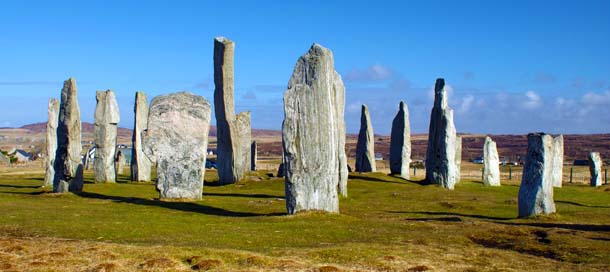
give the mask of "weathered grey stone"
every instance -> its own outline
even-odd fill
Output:
[[[95,157],[93,164],[95,178],[95,182],[100,183],[112,183],[116,181],[115,157],[117,138],[117,130],[120,119],[120,115],[118,106],[114,92],[110,90],[105,91],[96,91],[96,97],[97,103],[95,112],[94,135],[94,140],[96,148]]]
[[[461,177],[461,171],[462,151],[462,137],[460,136],[456,136],[455,153],[455,163],[456,167],[455,168],[455,182],[459,184]]]
[[[555,206],[553,198],[552,170],[553,156],[553,138],[549,135],[542,133],[530,133],[528,136],[528,142],[527,155],[525,159],[521,184],[519,190],[518,204],[519,210],[519,217],[526,217],[535,216],[541,214],[549,214],[555,212]]]
[[[54,163],[56,155],[57,143],[57,130],[59,118],[59,110],[60,102],[55,98],[49,99],[48,108],[48,120],[46,128],[46,147],[47,153],[46,166],[46,170],[44,183],[43,187],[52,187],[55,174],[54,167]]]
[[[600,186],[602,185],[601,170],[602,166],[602,162],[601,157],[599,152],[590,152],[589,157],[590,180],[590,185],[594,187]]]
[[[564,150],[563,135],[558,135],[560,136],[555,137],[553,143],[554,150],[553,155],[553,161],[552,180],[553,186],[558,188],[562,187],[563,169]]]
[[[391,132],[390,147],[390,169],[392,174],[398,174],[405,179],[410,179],[411,146],[409,114],[407,105],[402,100],[399,104],[399,111],[393,120]]]
[[[61,92],[61,99],[57,132],[57,144],[56,157],[54,163],[55,174],[53,182],[53,191],[58,193],[67,192],[78,192],[82,191],[83,185],[83,167],[81,159],[81,153],[82,149],[81,140],[81,130],[80,111],[78,103],[76,81],[72,78],[65,81]]]
[[[426,158],[426,181],[434,184],[438,184],[448,189],[453,190],[455,183],[460,179],[455,175],[459,173],[459,169],[456,163],[457,140],[456,131],[453,121],[453,111],[448,105],[444,79],[440,78],[436,80],[435,89],[435,93],[434,106],[431,113]]]
[[[284,178],[286,174],[285,163],[280,163],[279,167],[278,165],[277,177]]]
[[[500,182],[499,157],[496,144],[488,135],[485,140],[483,151],[484,156],[483,157],[484,164],[483,179],[483,184],[489,186],[500,186]]]
[[[257,169],[256,162],[257,164],[257,143],[256,141],[252,141],[251,146],[251,171],[256,171]]]
[[[361,119],[356,151],[356,158],[355,167],[356,172],[376,172],[376,167],[374,147],[374,134],[370,118],[370,115],[367,106],[363,104],[361,111]]]
[[[115,164],[116,174],[119,175],[123,175],[125,171],[124,170],[127,165],[127,160],[124,153],[124,150],[121,149],[117,149],[117,152],[115,158]],[[133,155],[133,150],[132,153]]]
[[[151,162],[147,156],[143,153],[142,136],[147,127],[148,117],[148,102],[146,94],[143,92],[136,92],[134,108],[134,129],[132,139],[132,154],[130,171],[131,169],[131,181],[151,181]]]
[[[339,186],[347,193],[346,183],[342,183],[342,179],[347,177],[347,162],[343,160],[345,152],[344,107],[344,89],[339,75],[335,72],[333,56],[330,50],[314,43],[305,55],[298,59],[284,96],[284,110],[285,116],[282,132],[283,139],[284,161],[286,173],[286,202],[288,213],[293,214],[300,211],[309,210],[321,210],[331,212],[339,212],[338,197]]]
[[[247,171],[251,168],[250,158],[251,138],[250,113],[245,112],[235,115],[234,98],[234,42],[224,37],[217,37],[214,41],[214,80],[215,84],[214,99],[217,133],[217,164],[220,184],[228,184],[233,183],[242,179]]]
[[[143,142],[144,152],[152,162],[157,165],[157,177],[156,186],[161,199],[201,199],[206,158],[211,114],[211,105],[204,97],[185,92],[180,92],[167,95],[158,96],[153,99],[150,106],[147,129],[143,136]]]

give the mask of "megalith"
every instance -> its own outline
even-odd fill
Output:
[[[117,176],[119,175],[123,175],[125,171],[125,168],[127,164],[127,159],[125,154],[125,150],[127,149],[117,149],[117,151],[115,157],[115,167]]]
[[[483,151],[484,170],[483,171],[483,184],[487,186],[500,186],[500,182],[499,157],[496,144],[488,135],[485,140]]]
[[[589,154],[589,158],[590,180],[590,185],[594,187],[597,187],[602,185],[602,179],[601,174],[602,162],[601,157],[599,152],[590,152]]]
[[[114,92],[110,90],[105,91],[96,91],[96,97],[97,103],[94,116],[95,120],[94,127],[94,140],[96,148],[95,157],[93,164],[95,178],[95,182],[100,183],[112,183],[116,181],[115,157],[117,140],[117,134],[118,124],[120,120],[120,115],[118,106]]]
[[[390,169],[392,174],[397,174],[406,179],[410,179],[411,146],[410,133],[410,127],[408,107],[405,102],[401,101],[399,104],[399,110],[392,123],[390,145]]]
[[[553,158],[554,146],[553,139],[550,135],[542,133],[531,133],[527,135],[528,143],[527,151],[518,198],[519,217],[526,217],[535,216],[541,214],[550,214],[555,212],[555,206],[553,196],[553,186],[552,182]]]
[[[136,92],[134,107],[134,128],[132,138],[132,153],[130,169],[131,171],[131,181],[151,181],[151,162],[147,156],[143,153],[142,136],[147,127],[148,117],[148,104],[147,95],[143,92]]]
[[[217,164],[220,184],[228,184],[233,183],[242,179],[247,171],[251,168],[251,157],[250,153],[251,145],[251,123],[250,112],[243,112],[236,115],[234,104],[234,42],[224,37],[216,37],[214,41],[214,81],[215,85],[214,98],[214,106],[217,130]]]
[[[284,108],[285,118],[283,122],[282,132],[284,156],[284,168],[279,171],[285,170],[285,186],[287,210],[289,214],[307,210],[319,210],[331,212],[339,212],[338,197],[338,191],[342,190],[347,195],[347,161],[345,155],[344,92],[343,84],[339,75],[335,70],[332,51],[317,44],[313,44],[307,53],[300,57],[296,64],[284,96]]]
[[[563,172],[564,148],[564,144],[563,135],[558,135],[560,136],[555,137],[553,141],[553,149],[554,147],[553,156],[553,161],[552,180],[553,186],[558,188],[562,187]]]
[[[462,151],[462,137],[460,136],[456,136],[455,151],[455,183],[459,183],[461,179],[461,171]]]
[[[74,78],[70,78],[64,82],[61,93],[61,97],[57,133],[57,147],[54,165],[55,174],[53,182],[53,191],[57,193],[70,192],[81,192],[83,187],[83,167],[81,157],[82,146],[81,143],[81,130],[80,111],[78,103],[76,82]]]
[[[157,174],[156,187],[160,194],[160,199],[201,199],[205,169],[211,113],[211,106],[205,98],[188,92],[178,92],[173,94],[158,96],[153,99],[150,106],[147,129],[143,136],[143,144],[144,152],[152,162],[157,165]]]
[[[447,96],[444,79],[440,78],[436,80],[434,95],[434,105],[432,109],[431,114],[428,138],[428,144],[426,156],[426,181],[434,184],[438,184],[448,189],[453,190],[455,183],[459,181],[459,177],[455,176],[460,172],[456,163],[456,153],[458,146],[461,150],[461,144],[457,145],[458,140],[453,120],[453,111],[448,105]]]
[[[374,135],[373,128],[371,123],[369,111],[367,106],[363,104],[361,110],[361,117],[360,128],[357,142],[356,153],[356,158],[355,167],[356,172],[376,172],[376,168],[374,146]]]
[[[257,169],[256,162],[257,164],[257,143],[256,141],[252,141],[251,146],[251,169],[249,170],[254,171],[258,170]]]
[[[54,163],[56,155],[57,143],[57,132],[59,117],[59,109],[60,103],[58,99],[53,98],[48,101],[48,120],[46,128],[46,148],[47,154],[46,163],[46,167],[44,183],[43,187],[52,187],[55,173],[54,168]]]

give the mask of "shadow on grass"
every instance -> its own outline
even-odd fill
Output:
[[[232,217],[244,217],[267,216],[271,216],[286,215],[283,213],[260,214],[247,212],[236,212],[223,209],[198,204],[190,202],[170,202],[131,197],[111,196],[88,192],[82,192],[77,194],[80,197],[96,199],[109,200],[139,205],[153,206],[188,212],[194,212],[209,215]]]
[[[358,179],[368,181],[387,183],[402,184],[414,183],[415,184],[424,186],[427,185],[432,185],[429,183],[427,183],[423,180],[414,180],[404,179],[397,175],[392,175],[392,174],[384,176],[385,177],[389,177],[395,179],[399,179],[397,180],[390,180],[378,177],[371,176],[365,175],[354,175],[350,174],[348,178],[351,180],[352,179]]]
[[[28,185],[12,185],[0,184],[0,189],[1,187],[8,188],[25,189],[34,189],[39,188],[42,186],[36,185],[32,186]]]
[[[465,214],[446,212],[409,212],[393,211],[389,211],[387,212],[394,213],[415,214],[435,215],[444,216],[450,216],[465,217],[481,219],[490,220],[509,220],[514,219],[516,218],[497,217],[481,215],[471,214]],[[418,218],[410,218],[407,220],[417,221]]]
[[[284,196],[278,196],[263,194],[248,194],[228,193],[211,193],[203,192],[204,196],[212,196],[231,197],[235,197],[254,198],[273,198],[275,199],[280,198],[284,199]]]
[[[0,191],[0,194],[10,194],[27,195],[39,195],[46,194],[49,192],[41,191],[29,192],[25,192],[5,191]]]
[[[450,222],[460,222],[464,221],[459,217],[455,216],[451,216],[447,217],[440,217],[420,218],[407,218],[404,220],[411,221],[422,221],[420,222],[429,221]]]
[[[588,205],[579,203],[570,201],[555,201],[556,203],[560,203],[574,205],[583,207],[596,208],[610,208],[610,206],[606,206]]]

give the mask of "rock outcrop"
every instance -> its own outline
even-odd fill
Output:
[[[554,148],[553,139],[550,135],[542,133],[529,133],[528,139],[527,155],[525,161],[518,199],[519,217],[526,217],[535,216],[541,214],[550,214],[555,212],[555,206],[553,196],[552,171],[553,157]]]
[[[95,157],[93,165],[95,176],[95,182],[100,183],[112,183],[116,181],[115,157],[117,140],[117,134],[118,124],[120,120],[120,115],[118,106],[114,92],[110,90],[105,91],[97,91],[96,96],[97,104],[95,112],[94,135],[94,140],[96,148]]]
[[[143,92],[136,92],[134,108],[134,129],[132,139],[132,154],[130,170],[131,170],[131,181],[151,181],[151,162],[143,152],[142,139],[142,135],[147,128],[148,116],[148,104],[147,95]]]
[[[81,192],[83,187],[83,167],[81,157],[82,146],[81,143],[81,130],[80,111],[78,103],[76,81],[72,78],[65,81],[61,92],[61,99],[57,132],[57,146],[56,155],[54,163],[55,174],[53,184],[53,191],[57,193],[70,192]]]
[[[602,161],[601,156],[599,152],[592,152],[589,154],[589,158],[590,180],[590,185],[594,187],[597,187],[602,185],[601,169],[602,169]]]
[[[500,186],[500,182],[499,157],[496,144],[488,135],[485,140],[483,151],[484,156],[483,157],[484,164],[483,177],[483,184],[487,186]]]
[[[216,37],[214,43],[214,81],[215,85],[214,98],[215,111],[217,130],[217,164],[220,184],[229,184],[241,180],[245,174],[251,167],[250,157],[251,139],[250,112],[243,112],[236,115],[234,105],[234,42],[224,37]]]
[[[552,180],[553,186],[558,188],[562,187],[563,171],[564,147],[563,135],[558,135],[560,136],[555,137],[553,143],[553,149],[554,147],[553,156],[553,161]]]
[[[256,171],[257,169],[256,162],[257,164],[257,143],[256,141],[252,141],[251,146],[251,171]]]
[[[438,184],[448,189],[453,190],[455,183],[459,181],[459,177],[455,175],[459,173],[459,169],[456,163],[456,153],[458,146],[456,146],[457,141],[456,130],[453,121],[453,111],[448,105],[447,96],[444,79],[440,78],[436,80],[435,91],[434,106],[431,113],[426,158],[426,181],[434,184]]]
[[[52,187],[55,174],[54,167],[54,163],[56,155],[57,143],[57,132],[59,117],[59,110],[60,102],[55,98],[49,99],[48,108],[48,120],[46,128],[46,149],[47,153],[45,175],[44,183],[43,187]]]
[[[411,147],[409,114],[407,105],[402,100],[399,105],[399,110],[392,123],[390,146],[390,169],[392,174],[397,174],[406,179],[410,178]]]
[[[347,194],[347,161],[345,156],[344,89],[340,76],[334,69],[333,55],[330,50],[314,43],[305,55],[298,59],[284,96],[284,109],[285,117],[282,130],[284,156],[286,203],[289,214],[307,210],[319,210],[331,212],[339,212],[338,197],[338,191],[343,190]]]
[[[367,106],[363,104],[361,111],[361,118],[360,127],[356,149],[356,153],[355,172],[376,172],[376,167],[374,147],[374,134],[370,118],[370,115]]]
[[[202,199],[202,193],[208,142],[208,136],[211,118],[211,105],[204,97],[185,92],[180,92],[156,97],[152,100],[150,107],[147,128],[143,138],[144,152],[152,162],[157,165],[157,177],[156,186],[161,199]]]

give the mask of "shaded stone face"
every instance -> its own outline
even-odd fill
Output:
[[[48,120],[46,128],[46,152],[47,150],[46,167],[44,185],[46,187],[52,187],[55,174],[54,168],[54,164],[56,155],[57,143],[57,132],[59,113],[59,108],[60,104],[59,100],[53,98],[49,100],[48,107]]]
[[[602,161],[601,156],[599,152],[592,152],[589,154],[589,158],[590,180],[590,185],[594,187],[597,187],[602,185],[602,179],[601,175]]]
[[[448,105],[444,79],[440,78],[436,80],[434,105],[431,114],[426,157],[426,180],[431,183],[438,184],[448,189],[453,190],[455,183],[460,179],[457,176],[459,169],[456,163],[457,140],[456,131],[453,121],[453,111]]]
[[[83,185],[83,167],[81,159],[81,153],[82,149],[81,142],[81,130],[80,111],[78,103],[76,82],[72,77],[64,82],[61,94],[61,99],[57,132],[57,146],[56,155],[54,163],[55,174],[53,182],[53,191],[58,193],[67,192],[78,192],[82,191]]]
[[[118,106],[114,92],[110,90],[105,91],[97,91],[96,96],[97,104],[95,112],[94,134],[94,138],[96,149],[93,165],[95,176],[95,182],[102,183],[112,183],[116,181],[115,157],[117,140],[117,130],[120,119],[120,115]]]
[[[256,141],[252,141],[251,148],[251,171],[256,171],[257,169],[256,162],[257,164],[257,143]]]
[[[555,137],[553,141],[553,149],[554,147],[553,156],[553,161],[552,180],[553,186],[558,188],[562,187],[563,171],[563,164],[564,150],[563,135],[558,135],[560,136]]]
[[[155,97],[151,103],[147,128],[143,138],[144,151],[150,160],[157,165],[157,177],[156,186],[161,199],[201,199],[206,158],[211,114],[211,107],[208,101],[203,97],[186,92],[181,92]]]
[[[134,108],[134,129],[132,139],[132,148],[133,146],[131,164],[131,181],[151,181],[151,162],[143,152],[142,135],[147,128],[148,116],[148,102],[146,94],[143,92],[136,92]]]
[[[224,37],[216,37],[214,43],[214,80],[215,84],[214,99],[214,106],[216,119],[217,133],[217,164],[220,184],[229,184],[243,179],[245,173],[251,169],[251,156],[250,152],[251,146],[251,123],[250,112],[243,112],[236,115],[234,105],[234,42]]]
[[[527,155],[525,159],[521,184],[519,190],[518,204],[519,210],[519,217],[528,217],[543,214],[555,213],[555,206],[553,196],[552,171],[553,151],[553,138],[549,135],[542,133],[530,133],[528,136],[528,142]]]
[[[390,146],[390,169],[392,174],[397,174],[406,179],[410,179],[410,174],[409,170],[411,159],[411,149],[410,130],[409,115],[407,105],[402,100],[399,105],[399,110],[392,123]]]
[[[361,116],[361,120],[359,134],[357,143],[356,154],[356,165],[355,163],[356,172],[376,172],[376,168],[374,146],[374,134],[372,126],[368,109],[367,105],[362,105]]]
[[[347,175],[347,165],[345,157],[344,88],[339,76],[335,71],[333,57],[330,50],[315,43],[304,56],[298,59],[284,96],[284,109],[285,117],[282,130],[284,157],[286,202],[288,213],[293,214],[300,211],[311,210],[319,210],[331,212],[338,212],[338,190],[343,190],[347,193],[346,181]]]
[[[484,154],[484,163],[483,180],[483,184],[489,186],[500,186],[500,182],[499,157],[496,144],[488,135],[485,139],[483,154]]]

